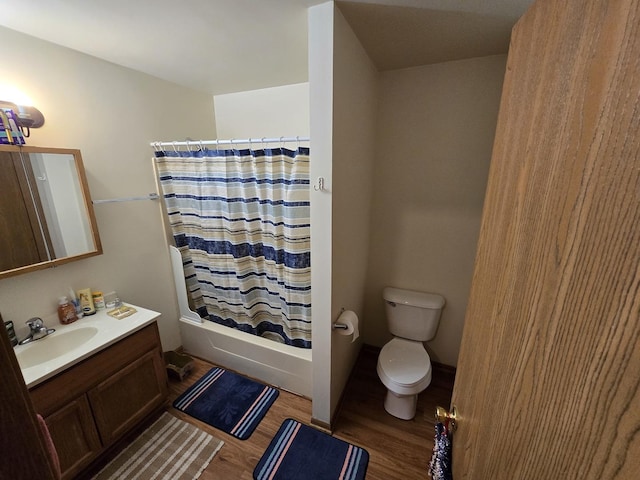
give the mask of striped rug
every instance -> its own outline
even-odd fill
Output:
[[[251,435],[280,393],[277,389],[252,380],[219,367],[215,367],[208,372],[174,401],[173,406],[177,409],[212,426],[232,435],[238,439],[245,440]]]
[[[188,480],[197,479],[224,443],[218,439],[190,424],[180,420],[166,412],[92,479],[99,480],[134,479],[145,480],[150,479],[165,480]]]
[[[369,459],[369,455],[367,451],[308,426],[302,424],[292,419],[286,419],[273,439],[254,470],[253,475],[254,480],[361,480],[365,478]]]

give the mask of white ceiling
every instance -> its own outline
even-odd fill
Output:
[[[307,81],[307,8],[326,0],[0,0],[0,25],[127,67],[198,90],[218,94],[298,83]],[[337,3],[377,67],[384,70],[506,52],[510,28],[533,0],[351,0]]]

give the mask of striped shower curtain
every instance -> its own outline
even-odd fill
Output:
[[[156,152],[156,162],[169,220],[175,241],[182,254],[187,287],[195,308],[202,317],[224,325],[294,346],[311,348],[311,299],[309,183],[309,149],[304,147],[291,150],[282,148],[266,149],[175,151]]]

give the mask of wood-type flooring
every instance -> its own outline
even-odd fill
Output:
[[[434,368],[432,384],[419,396],[416,417],[408,422],[391,416],[384,410],[383,403],[386,390],[376,374],[377,349],[364,346],[346,389],[336,418],[333,436],[365,448],[369,452],[370,458],[366,480],[397,480],[428,479],[427,470],[433,447],[434,413],[436,405],[449,406],[454,379],[453,369]],[[252,480],[253,470],[284,419],[291,418],[310,425],[311,413],[311,400],[281,390],[279,397],[249,439],[243,441],[207,425],[173,408],[169,408],[170,412],[180,418],[196,425],[223,440],[225,444],[202,474],[200,480]],[[170,403],[214,365],[195,358],[196,368],[182,383],[170,379]]]
[[[427,471],[432,452],[434,432],[434,412],[437,405],[449,407],[455,374],[452,368],[434,366],[432,382],[428,388],[419,395],[416,416],[410,421],[400,420],[388,414],[383,406],[386,389],[377,377],[376,366],[379,349],[364,345],[347,385],[334,424],[333,436],[367,449],[370,456],[366,480],[411,480],[428,479]],[[239,440],[175,409],[170,406],[175,399],[214,365],[201,359],[194,358],[195,368],[183,381],[169,379],[169,394],[167,410],[175,416],[199,427],[225,442],[223,446],[200,476],[200,480],[253,480],[253,470],[283,421],[287,418],[292,418],[310,426],[312,411],[311,400],[282,390],[278,397],[252,435],[246,440]],[[124,439],[96,464],[77,479],[85,480],[90,478],[139,433],[134,431],[128,438]]]

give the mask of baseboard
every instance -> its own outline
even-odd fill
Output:
[[[332,433],[332,430],[331,425],[325,422],[319,420],[313,417],[312,417],[310,421],[311,424],[330,434]]]
[[[432,362],[432,368],[439,371],[455,376],[457,370],[456,367],[436,362]]]

